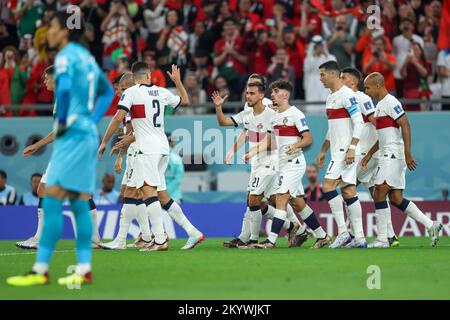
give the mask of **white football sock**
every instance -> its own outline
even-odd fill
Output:
[[[274,221],[276,217],[277,218],[283,221],[285,221],[286,220],[287,212],[283,210],[276,209],[274,216]],[[275,244],[277,240],[279,234],[271,231],[268,237],[268,239],[271,243]],[[274,226],[274,222],[272,222],[272,229]]]
[[[268,205],[267,213],[264,215],[268,218],[267,219],[273,220],[274,215],[276,210],[277,209],[270,205]]]
[[[240,240],[244,242],[244,243],[248,241],[250,237],[250,211],[248,207],[247,206],[246,211],[243,217],[242,227],[240,235],[238,237]]]
[[[249,211],[250,217],[250,232],[251,230],[250,240],[258,240],[261,226],[262,216],[261,209],[260,209],[253,211]]]
[[[126,241],[128,232],[132,221],[136,216],[136,205],[133,203],[124,203],[121,212],[119,226],[119,230],[117,235],[114,241],[123,246],[126,245]]]
[[[389,238],[393,238],[395,236],[395,232],[393,228],[391,216],[391,211],[389,201],[388,203],[389,213],[387,217],[387,237]]]
[[[189,237],[192,237],[199,236],[200,232],[192,225],[183,212],[182,209],[177,202],[173,201],[172,202],[170,206],[167,211],[167,212],[172,219],[173,220],[180,226],[185,230]]]
[[[343,198],[339,195],[328,201],[329,205],[338,227],[338,235],[348,233],[346,225],[343,207]]]
[[[94,209],[89,211],[92,219],[93,229],[93,236],[92,241],[95,243],[100,243],[100,237],[98,224],[97,211],[98,210]]]
[[[143,202],[136,206],[136,219],[138,222],[142,235],[142,239],[147,242],[151,240],[151,233],[150,229],[149,222],[146,205]]]
[[[364,242],[365,240],[362,219],[362,209],[361,204],[358,198],[356,197],[352,199],[349,200],[354,201],[354,202],[347,206],[347,207],[349,214],[349,219],[351,219],[351,224],[353,228],[354,232],[354,236],[357,241]]]
[[[43,208],[38,208],[38,223],[36,232],[34,236],[37,240],[41,240],[40,239],[42,233],[43,219]]]
[[[147,206],[147,211],[152,227],[152,231],[155,237],[155,242],[158,244],[163,244],[165,241],[163,221],[163,215],[162,208],[157,197],[153,197],[146,200],[152,200]]]
[[[307,204],[304,209],[298,213],[300,216],[305,223],[309,223],[313,226],[310,227],[313,232],[315,238],[320,239],[322,239],[326,237],[326,233],[325,232],[318,222],[316,217],[314,216],[310,216],[314,214],[312,209]],[[308,219],[310,220],[312,221],[308,221]]]
[[[76,269],[76,273],[79,275],[84,275],[89,272],[91,271],[91,264],[89,263],[85,263],[81,264],[78,264]]]
[[[377,236],[378,241],[386,242],[388,241],[387,236],[387,218],[390,214],[390,209],[388,208],[384,208],[380,209],[375,209],[376,215]]]
[[[432,227],[433,223],[433,221],[425,215],[423,213],[412,201],[409,201],[409,203],[404,212],[410,217],[423,225],[424,225],[427,230]]]
[[[298,235],[302,233],[306,230],[306,227],[301,223],[300,222],[295,214],[293,209],[291,205],[289,203],[287,206],[287,220],[293,223],[295,223],[299,224],[299,228],[297,232],[296,231],[296,235]]]
[[[48,272],[48,264],[46,263],[40,263],[36,262],[36,264],[35,262],[32,268],[32,272],[33,271],[39,274],[43,274],[42,275]]]

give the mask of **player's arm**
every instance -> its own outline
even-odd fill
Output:
[[[117,174],[121,174],[122,172],[122,167],[121,169],[122,161],[123,161],[122,154],[123,150],[121,149],[119,149],[117,157],[115,161],[114,168],[114,169]]]
[[[273,134],[268,132],[265,136],[257,145],[250,149],[248,153],[246,153],[243,157],[244,162],[248,162],[252,157],[256,155],[264,152],[268,150],[271,150],[271,147],[273,143]]]
[[[417,165],[411,153],[411,133],[410,124],[406,116],[406,114],[403,115],[396,119],[397,124],[401,127],[402,134],[402,138],[404,143],[404,148],[406,161],[408,169],[412,171],[416,169]]]
[[[346,164],[352,164],[355,160],[355,153],[356,147],[359,141],[363,127],[364,122],[363,121],[362,115],[355,97],[349,97],[350,106],[345,107],[350,117],[353,124],[353,133],[351,142],[346,154]]]
[[[244,145],[247,140],[247,130],[245,129],[243,130],[242,130],[237,140],[229,150],[227,153],[225,161],[225,163],[229,165],[232,164],[232,159],[235,153]]]
[[[215,106],[216,114],[218,122],[220,126],[236,126],[237,128],[237,123],[231,118],[226,118],[223,112],[222,107],[224,103],[228,97],[228,95],[224,96],[226,97],[221,97],[218,91],[214,91],[211,97],[212,100]]]
[[[32,154],[37,151],[42,147],[49,144],[54,141],[54,133],[52,130],[48,135],[37,142],[33,144],[26,147],[23,151],[23,155],[24,157],[28,157]]]
[[[72,87],[72,79],[67,73],[63,73],[57,77],[56,82],[56,90],[55,95],[58,102],[58,107],[56,108],[56,112],[55,117],[57,121],[55,130],[56,137],[57,137],[65,133],[66,128],[67,116],[69,107],[70,99],[70,91]]]
[[[306,147],[312,144],[312,136],[309,130],[306,119],[304,116],[300,116],[296,121],[295,125],[300,135],[300,136],[297,142],[288,146],[288,148],[286,152],[288,155],[295,153],[298,149]]]
[[[106,145],[114,133],[119,127],[125,117],[126,117],[128,110],[121,109],[119,105],[116,113],[109,123],[107,130],[103,138],[99,148],[98,151],[98,157],[100,161],[104,152],[106,148]]]
[[[371,114],[367,116],[367,117],[370,123],[375,127],[376,127],[376,116],[375,118],[374,113]]]
[[[172,64],[172,72],[167,72],[167,73],[170,78],[174,83],[178,91],[179,95],[181,99],[179,103],[182,107],[188,106],[190,102],[189,97],[185,88],[181,80],[181,76],[179,68],[176,65]]]
[[[91,116],[95,123],[98,123],[103,116],[109,108],[114,95],[114,90],[113,88],[104,74],[105,73],[100,73],[98,81],[97,95],[98,97],[96,106],[91,115]]]
[[[308,131],[304,131],[306,132],[301,133],[301,137],[298,141],[297,143],[292,144],[288,146],[288,150],[285,152],[290,155],[294,153],[299,149],[304,148],[312,144],[312,140],[313,141],[311,133]]]
[[[327,131],[327,133],[318,156],[317,155],[316,161],[319,168],[321,168],[324,166],[324,162],[326,154],[330,146],[330,142],[329,131]]]
[[[371,148],[368,152],[361,160],[361,165],[364,169],[365,168],[372,157],[379,149],[379,144],[378,139],[377,141]]]

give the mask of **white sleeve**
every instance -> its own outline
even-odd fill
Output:
[[[350,94],[344,96],[344,101],[342,101],[343,104],[350,116],[353,124],[353,133],[352,137],[358,139],[360,138],[363,127],[364,122],[355,96]]]
[[[302,113],[304,112],[299,112],[296,118],[297,118],[295,124],[300,134],[309,131],[309,127],[308,127],[306,119],[304,114]]]
[[[387,109],[387,114],[395,121],[404,115],[405,115],[405,112],[402,107],[401,103],[397,100],[396,101],[395,99],[396,103],[389,103],[389,105]]]
[[[367,98],[362,101],[363,106],[360,106],[362,112],[365,116],[369,116],[373,114],[375,112],[375,108],[371,99],[367,97]]]
[[[175,95],[170,91],[166,89],[165,91],[164,89],[164,99],[165,107],[171,107],[174,109],[178,108],[181,102],[181,97],[177,95]]]
[[[236,128],[237,127],[240,125],[244,124],[244,116],[246,112],[245,110],[244,110],[235,115],[231,116],[231,120],[232,120]]]
[[[133,91],[129,89],[125,90],[120,99],[117,106],[117,109],[121,109],[126,111],[128,113],[130,112],[132,104],[133,98]]]

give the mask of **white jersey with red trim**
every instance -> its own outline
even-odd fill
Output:
[[[355,92],[356,98],[360,108],[362,114],[363,122],[364,122],[363,127],[358,145],[359,145],[360,151],[362,155],[366,155],[371,148],[378,140],[376,129],[374,125],[370,122],[368,117],[371,115],[375,115],[375,107],[370,97],[361,91]],[[374,157],[378,158],[378,152],[374,154]]]
[[[264,106],[268,107],[274,103],[269,99],[265,97],[264,97],[262,101],[262,102]],[[252,108],[248,106],[248,102],[245,102],[243,111],[252,111]]]
[[[303,133],[309,131],[305,116],[299,109],[294,106],[291,106],[283,112],[274,112],[271,131],[275,134],[278,151],[279,160],[280,164],[283,164],[290,160],[295,159],[302,155],[303,151],[299,149],[294,153],[289,156],[286,152],[289,145],[297,143],[299,138],[301,138]]]
[[[330,150],[332,158],[347,151],[351,143],[353,135],[353,130],[354,126],[351,118],[353,117],[362,116],[356,98],[355,92],[346,86],[342,86],[341,88],[327,97],[326,106],[326,112],[328,120],[328,129],[327,138],[330,142]],[[355,152],[356,155],[360,155],[359,142]]]
[[[250,149],[256,146],[259,142],[263,140],[267,134],[268,130],[271,130],[271,126],[273,118],[276,112],[268,107],[265,107],[263,112],[255,116],[251,107],[248,112],[245,110],[231,117],[237,126],[243,124],[249,139],[249,147]],[[276,152],[272,152],[268,151],[254,156],[251,160],[252,171],[269,166],[276,162]]]
[[[166,89],[152,85],[138,84],[125,90],[119,102],[118,108],[129,112],[131,117],[131,122],[135,134],[137,150],[145,154],[159,154],[166,155],[170,152],[167,138],[164,129],[164,112],[166,107],[170,107],[177,108],[181,102],[181,98],[175,95]]]
[[[394,96],[387,94],[384,98],[377,103],[376,110],[376,126],[379,144],[380,156],[384,156],[386,154],[390,156],[393,154],[397,159],[405,159],[404,148],[404,143],[402,137],[401,129],[396,120],[405,115],[405,111],[403,109],[401,104]]]

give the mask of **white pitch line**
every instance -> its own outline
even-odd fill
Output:
[[[37,251],[33,251],[31,252],[12,253],[0,253],[0,256],[7,256],[24,255],[29,255],[36,254]],[[75,252],[75,250],[61,250],[57,251],[54,251],[54,253],[64,253]]]

